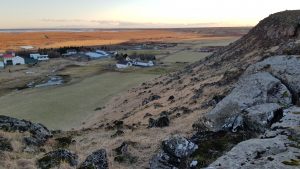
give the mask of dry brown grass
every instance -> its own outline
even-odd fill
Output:
[[[184,40],[197,39],[202,38],[202,34],[189,33],[185,33],[172,31],[162,30],[130,30],[132,31],[109,32],[38,32],[16,33],[0,33],[0,50],[17,49],[21,46],[27,45],[31,45],[37,48],[53,48],[65,46],[88,46],[103,45],[116,44],[129,41],[141,42],[142,41],[165,41]]]

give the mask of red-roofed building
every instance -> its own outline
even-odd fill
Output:
[[[23,58],[19,56],[15,56],[15,53],[14,52],[10,52],[10,53],[3,54],[3,61],[5,65],[18,65],[25,64],[25,62],[24,58]]]
[[[6,57],[7,59],[15,57],[13,54],[3,54],[3,56],[1,56],[5,59]]]

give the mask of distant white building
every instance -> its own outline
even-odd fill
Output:
[[[13,65],[21,65],[25,64],[25,59],[19,56],[16,56],[12,59]]]
[[[124,69],[132,66],[133,64],[131,62],[125,61],[121,61],[117,63],[116,66],[118,69]]]
[[[48,55],[33,54],[30,54],[30,57],[39,61],[45,61],[49,60],[49,59]]]
[[[100,50],[96,50],[95,52],[87,52],[84,54],[93,59],[104,58],[105,57],[109,57],[110,55],[110,54],[104,51]]]
[[[23,50],[31,50],[35,48],[32,46],[21,46],[19,47]]]
[[[77,54],[77,51],[74,49],[71,49],[67,50],[65,54],[61,54],[64,56],[68,56],[75,55]]]
[[[19,56],[15,56],[15,54],[13,53],[9,54],[4,54],[3,57],[3,63],[6,65],[20,65],[25,64],[25,59]]]
[[[154,65],[153,61],[146,62],[134,61],[131,63],[135,66],[147,67],[151,67],[154,66]]]

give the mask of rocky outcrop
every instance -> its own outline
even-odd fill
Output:
[[[158,100],[162,97],[158,95],[151,95],[150,97],[143,100],[142,105],[145,105],[153,101]]]
[[[159,127],[161,128],[169,126],[170,120],[168,115],[166,114],[161,114],[160,117],[156,118],[158,119],[149,118],[149,123],[148,127],[151,128],[155,127]]]
[[[266,103],[277,103],[283,106],[288,106],[292,104],[291,94],[286,86],[282,84],[280,80],[274,77],[270,73],[264,72],[259,72],[241,78],[236,86],[230,94],[217,104],[215,108],[204,117],[209,120],[205,122],[208,129],[214,131],[225,130],[229,130],[236,131],[237,128],[241,128],[244,120],[244,116],[248,116],[248,119],[252,120],[253,113],[257,114],[258,113],[251,110],[258,109],[254,106],[265,104],[266,107],[267,105]],[[273,114],[277,112],[272,109],[274,105],[269,108],[264,108],[271,112],[267,118],[268,122],[273,120],[271,119],[277,115]],[[264,109],[261,113],[265,113]]]
[[[240,67],[246,68],[249,63],[241,65],[242,61],[244,63],[253,59],[254,60],[259,61],[255,58],[262,58],[262,56],[268,56],[284,54],[300,54],[298,47],[297,42],[300,38],[300,26],[299,22],[300,10],[288,10],[276,13],[275,13],[266,18],[261,21],[244,36],[240,39],[214,53],[208,60],[213,60],[215,65],[219,65],[223,64],[222,61],[229,62],[235,62],[240,65]]]
[[[202,126],[203,131],[214,133],[214,139],[207,134],[200,138],[201,142],[194,140],[198,144],[204,144],[203,138],[212,140],[218,138],[216,133],[229,132],[243,132],[254,133],[254,139],[243,141],[243,140],[224,155],[211,164],[208,168],[212,169],[273,168],[296,168],[300,166],[300,108],[292,105],[298,103],[299,97],[299,77],[300,72],[299,68],[300,62],[298,56],[275,56],[253,65],[246,70],[231,93],[220,102],[216,106],[212,111],[206,114]],[[197,151],[196,154],[200,155],[205,151]],[[256,138],[255,135],[261,135]]]
[[[267,131],[262,138],[252,139],[242,142],[236,146],[230,151],[210,165],[207,169],[248,169],[255,168],[259,169],[268,168],[280,169],[284,168],[291,169],[295,169],[300,167],[300,120],[300,107],[293,107],[286,110],[285,115],[278,123],[274,123],[271,128],[272,130]]]
[[[192,142],[183,137],[177,136],[173,136],[163,141],[162,146],[162,151],[153,157],[151,161],[150,162],[150,169],[174,169],[178,168],[180,169],[189,168],[190,164],[187,158],[193,153],[197,150],[198,146]]]
[[[105,149],[101,149],[99,150],[94,152],[86,158],[86,160],[80,165],[79,169],[108,169],[108,161],[106,151]]]
[[[24,139],[27,144],[30,145],[35,145],[39,146],[44,144],[52,135],[50,131],[43,125],[38,123],[33,123],[29,121],[24,120],[20,120],[18,119],[5,116],[0,116],[0,130],[3,130],[11,132],[19,131],[20,132],[30,132],[32,137],[28,137]]]
[[[257,132],[262,133],[267,129],[274,123],[280,120],[283,116],[283,107],[276,103],[265,103],[267,104],[256,105],[258,106],[253,106],[249,108],[244,111],[245,115],[243,115],[243,124],[238,124],[235,126],[247,125],[243,127],[241,128],[247,128],[245,129]]]
[[[46,154],[41,158],[37,161],[37,164],[38,168],[43,169],[49,169],[55,167],[59,167],[62,162],[68,163],[70,166],[75,167],[78,165],[78,156],[68,150],[62,149],[58,149],[60,150],[53,151]]]
[[[291,56],[283,55],[281,56],[277,56],[266,59],[263,61],[250,66],[246,71],[245,74],[246,75],[252,74],[259,71],[264,71],[268,72],[273,76],[280,80],[291,92],[293,96],[293,100],[294,104],[299,104],[300,85],[300,57],[298,56]]]

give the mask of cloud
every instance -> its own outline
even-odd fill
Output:
[[[188,23],[190,24],[182,23],[175,24],[165,23],[161,23],[141,22],[119,21],[117,20],[92,20],[72,19],[42,19],[41,22],[51,23],[51,25],[56,25],[56,27],[74,27],[72,28],[79,27],[84,27],[105,28],[178,28],[199,27],[210,27],[219,26],[222,24],[218,23]]]

